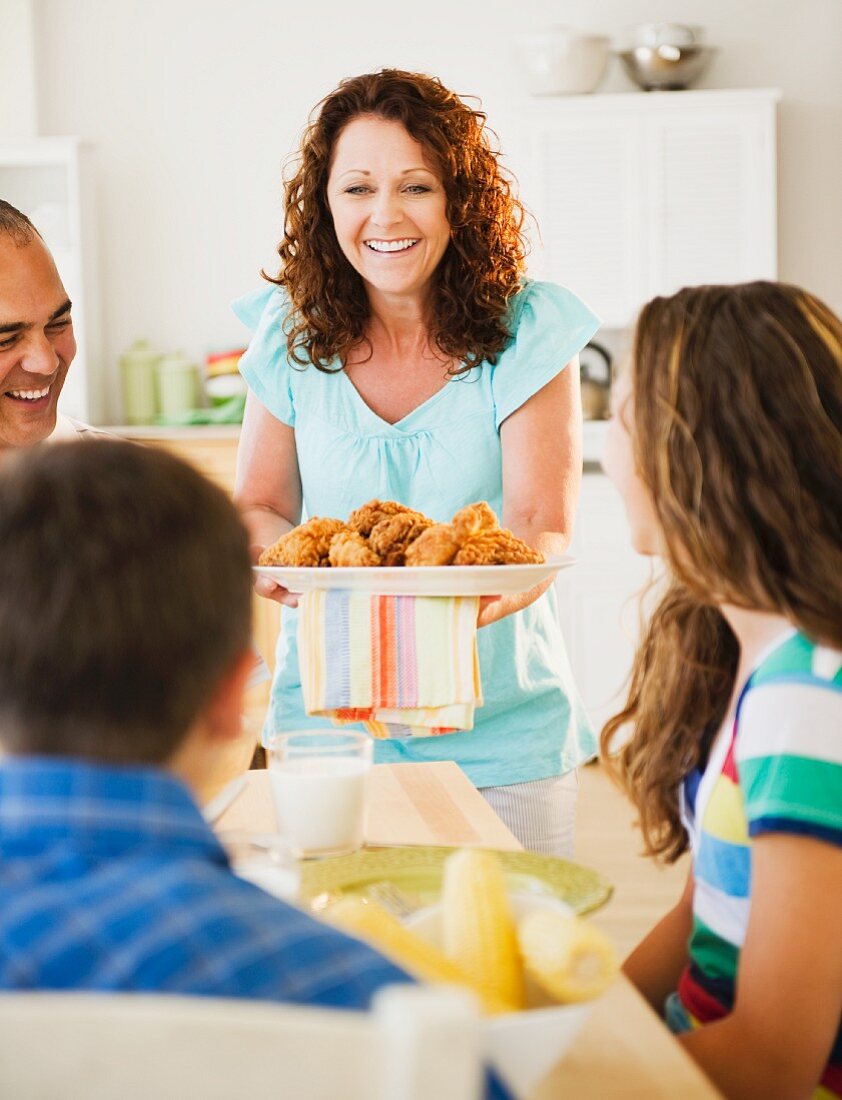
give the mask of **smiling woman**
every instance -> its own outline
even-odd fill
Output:
[[[274,285],[241,299],[234,308],[255,335],[239,366],[250,387],[238,461],[237,497],[251,532],[254,556],[308,516],[346,516],[373,497],[398,502],[441,523],[475,500],[486,501],[512,532],[541,554],[563,554],[570,536],[581,474],[581,416],[576,355],[598,327],[597,319],[569,290],[524,279],[523,211],[499,165],[482,113],[427,75],[387,70],[346,80],[319,105],[286,188],[280,272],[266,279]],[[377,742],[374,755],[380,762],[455,759],[524,844],[547,853],[571,854],[575,768],[596,746],[571,678],[560,631],[554,590],[548,581],[526,591],[480,602],[478,644],[483,700],[471,731]],[[285,614],[265,734],[307,727],[299,670],[296,612]],[[296,597],[262,577],[257,591],[294,609]]]
[[[28,219],[8,203],[0,200],[0,452],[8,448],[33,445],[46,439],[55,429],[58,399],[76,349],[70,312],[71,305],[49,251]]]
[[[444,188],[421,143],[414,139],[400,122],[362,115],[348,124],[337,141],[327,187],[328,200],[337,241],[345,257],[363,281],[369,298],[418,292],[427,287],[449,244],[450,232]]]

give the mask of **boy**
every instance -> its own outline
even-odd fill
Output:
[[[165,453],[115,441],[95,440],[31,449],[0,464],[0,852],[0,989],[129,990],[253,998],[360,1008],[382,984],[409,980],[405,974],[370,949],[238,879],[191,796],[213,767],[214,755],[239,734],[241,696],[253,662],[249,647],[251,581],[247,535],[227,497],[185,464]]]

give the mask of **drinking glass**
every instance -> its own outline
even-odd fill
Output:
[[[268,765],[280,832],[290,843],[294,851],[301,857],[321,857],[350,853],[360,848],[364,840],[365,809],[367,780],[373,758],[373,741],[365,735],[328,729],[285,733],[273,737],[268,747]]]
[[[228,830],[217,833],[217,837],[227,853],[233,870],[236,875],[251,882],[270,894],[285,901],[296,902],[299,896],[300,880],[300,868],[293,848],[285,838],[277,834],[255,834],[242,830]]]

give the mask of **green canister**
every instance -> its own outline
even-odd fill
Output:
[[[139,339],[120,357],[119,364],[121,373],[124,414],[126,423],[132,425],[150,424],[154,422],[157,412],[157,404],[155,370],[160,355],[152,349],[148,341]]]
[[[158,406],[160,416],[166,419],[179,417],[198,406],[198,367],[180,351],[163,357],[158,361],[156,369],[158,392]]]

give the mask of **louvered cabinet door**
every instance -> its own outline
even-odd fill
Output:
[[[520,181],[520,194],[539,224],[530,234],[533,244],[529,274],[568,285],[600,315],[606,328],[625,329],[633,323],[641,306],[654,295],[671,293],[683,286],[709,282],[737,282],[776,276],[775,110],[778,94],[774,89],[549,97],[529,102],[510,116],[507,133],[508,161]]]
[[[776,215],[774,103],[762,101],[690,111],[675,110],[652,112],[645,120],[644,184],[646,235],[646,297],[672,293],[686,285],[740,282],[776,276]]]
[[[529,126],[528,189],[524,197],[534,211],[538,225],[530,267],[532,275],[568,286],[597,312],[605,324],[620,328],[634,321],[645,271],[642,265],[645,254],[644,229],[640,214],[643,203],[641,160],[639,153],[641,126],[638,116],[628,113],[596,115],[590,112],[581,118],[543,119]]]

